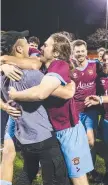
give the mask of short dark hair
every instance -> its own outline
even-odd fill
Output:
[[[17,40],[25,37],[29,35],[29,31],[27,30],[26,30],[22,32],[14,31],[8,31],[2,34],[1,35],[1,52],[3,56],[5,54],[10,55],[12,51],[12,49]]]
[[[30,43],[34,42],[38,45],[40,45],[40,41],[39,38],[38,38],[34,36],[30,37],[29,36],[28,43],[32,42]]]
[[[102,58],[103,60],[106,54],[107,56],[108,54],[108,50],[106,50],[103,55]]]
[[[97,50],[98,54],[100,51],[104,51],[105,53],[106,49],[102,47],[98,49]]]
[[[86,48],[87,50],[87,43],[83,40],[78,39],[78,40],[73,41],[73,45],[72,46],[74,50],[75,46],[79,46],[84,45]]]
[[[52,34],[51,37],[53,38],[54,42],[53,48],[53,52],[58,52],[59,54],[58,58],[62,60],[64,60],[68,62],[70,58],[71,52],[71,47],[69,39],[67,37],[60,33],[54,33],[56,34]]]

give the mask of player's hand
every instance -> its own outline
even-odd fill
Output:
[[[13,107],[10,105],[13,101],[14,100],[9,100],[6,104],[6,106],[5,111],[11,116],[15,119],[16,119],[21,116],[21,110],[17,109],[18,108]]]
[[[2,55],[4,56],[0,56],[0,65],[4,64],[8,61],[8,57],[10,56],[7,55]]]
[[[0,64],[1,66],[4,62],[4,56],[0,56]]]
[[[15,100],[17,91],[14,87],[10,87],[10,90],[8,91],[9,97],[11,100]]]
[[[17,80],[18,82],[20,80],[23,74],[22,72],[13,66],[12,65],[4,64],[1,66],[1,69],[7,77],[13,81]]]
[[[93,96],[88,96],[85,100],[85,102],[84,102],[87,107],[89,107],[93,105],[98,105],[100,102],[100,97],[99,96],[91,95]]]

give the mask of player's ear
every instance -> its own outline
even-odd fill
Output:
[[[23,52],[23,48],[20,46],[16,46],[16,52],[20,53],[21,54]]]
[[[59,52],[54,52],[53,55],[54,58],[58,58],[59,56]]]

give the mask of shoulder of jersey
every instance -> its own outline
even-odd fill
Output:
[[[54,60],[53,62],[57,64],[68,64],[66,61],[62,60]]]
[[[97,63],[99,62],[95,59],[91,59],[93,60],[88,60],[88,63]]]

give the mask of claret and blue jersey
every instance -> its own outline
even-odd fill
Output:
[[[95,108],[96,107],[87,108],[84,103],[86,97],[92,95],[96,95],[96,87],[97,71],[99,70],[99,66],[97,62],[94,60],[87,60],[87,63],[85,67],[83,68],[81,68],[77,67],[71,74],[71,78],[76,84],[76,92],[74,97],[76,104],[76,106],[80,116],[80,120],[83,122],[86,129],[96,129],[98,124],[98,117],[97,112]]]

